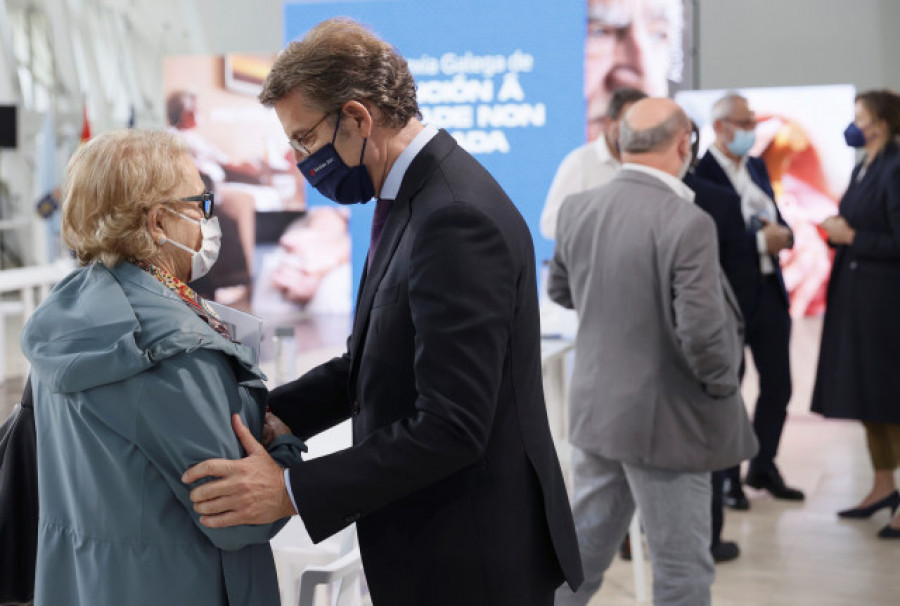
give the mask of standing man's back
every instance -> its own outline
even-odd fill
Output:
[[[622,121],[620,141],[625,162],[620,173],[606,186],[569,198],[560,213],[549,291],[551,298],[580,312],[575,367],[569,401],[574,485],[573,507],[586,581],[577,593],[559,590],[556,604],[586,604],[598,588],[637,505],[641,513],[653,563],[655,604],[670,606],[702,606],[709,603],[714,570],[710,550],[710,471],[735,463],[754,452],[756,445],[737,387],[741,344],[737,304],[721,280],[714,222],[693,204],[693,192],[680,181],[691,159],[689,121],[677,104],[667,99],[646,99],[635,104]]]
[[[708,398],[736,394],[740,346],[734,302],[716,294],[725,292],[719,281],[714,225],[707,215],[651,175],[628,168],[605,187],[570,198],[562,217],[558,253],[571,260],[567,265],[572,305],[580,312],[577,351],[571,394],[572,407],[571,430],[573,444],[617,460],[674,469],[708,470],[711,462],[731,456],[722,449],[723,441],[735,438],[739,426],[728,423],[718,428],[714,417],[733,418],[734,410],[726,406],[709,408]],[[702,448],[685,448],[682,435],[665,431],[672,421],[688,423],[705,444]],[[600,393],[606,413],[614,407],[618,412],[612,422],[598,425],[593,410]],[[719,436],[705,436],[707,427],[727,432]],[[660,407],[659,402],[670,400],[678,406]],[[550,296],[562,296],[552,282]],[[629,420],[625,432],[621,423]]]

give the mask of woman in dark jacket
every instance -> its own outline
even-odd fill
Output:
[[[900,338],[900,145],[900,96],[887,90],[865,92],[856,97],[854,122],[844,131],[848,145],[865,148],[865,155],[853,172],[849,186],[841,201],[838,215],[827,219],[821,226],[836,250],[829,288],[812,410],[830,418],[861,420],[865,426],[869,450],[874,469],[874,486],[858,506],[837,513],[844,518],[867,518],[880,509],[889,508],[896,514],[900,501],[893,474],[900,465]],[[878,535],[883,538],[900,538],[900,517],[899,513]]]

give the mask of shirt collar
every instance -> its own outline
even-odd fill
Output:
[[[386,178],[381,190],[379,198],[383,199],[395,200],[398,194],[404,176],[411,162],[431,139],[438,134],[438,130],[434,125],[425,125],[398,157],[392,166]]]
[[[616,168],[620,167],[620,162],[614,158],[610,152],[605,136],[601,134],[593,143],[593,145],[598,161],[602,164],[606,164]]]
[[[737,164],[723,152],[714,144],[709,147],[710,152],[723,169],[730,180],[734,181],[737,175],[746,170],[747,160],[747,155],[741,157]]]
[[[644,173],[661,181],[677,195],[682,198],[690,202],[694,201],[695,194],[691,189],[680,180],[670,174],[655,168],[644,165],[633,163],[626,163],[622,165],[622,170],[632,170]]]

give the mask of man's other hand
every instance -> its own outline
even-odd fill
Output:
[[[764,225],[761,230],[765,237],[767,250],[772,255],[777,255],[781,250],[793,247],[793,237],[791,231],[787,228],[777,223],[772,223],[764,220]]]
[[[277,464],[243,424],[236,413],[232,418],[233,430],[249,456],[239,460],[209,459],[189,468],[182,477],[182,482],[189,485],[207,477],[216,478],[194,489],[189,493],[195,509],[201,515],[200,522],[210,528],[228,527],[244,524],[265,524],[296,514],[285,486],[283,468]]]

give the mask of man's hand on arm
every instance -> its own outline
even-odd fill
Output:
[[[193,489],[190,496],[202,524],[211,528],[229,527],[244,524],[267,524],[296,513],[285,486],[284,469],[276,463],[235,414],[232,418],[233,428],[248,456],[240,460],[210,459],[189,468],[182,477],[183,482],[189,485],[209,476],[215,479]]]

